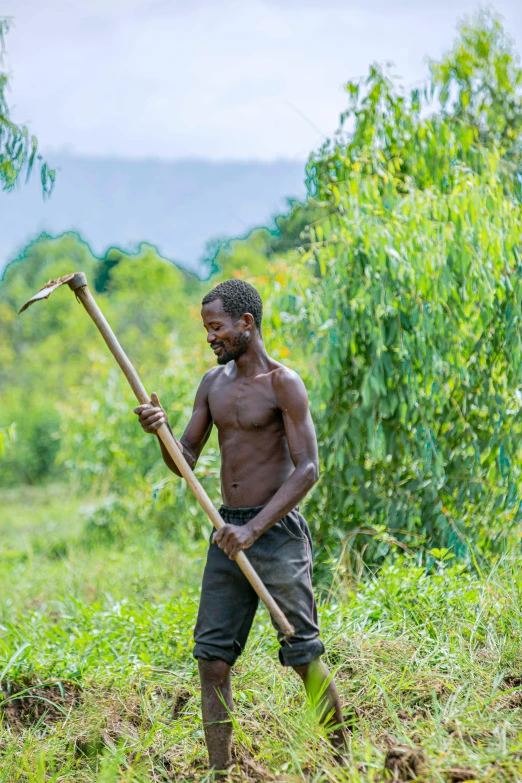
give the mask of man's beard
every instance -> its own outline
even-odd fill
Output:
[[[231,349],[227,350],[224,349],[223,353],[217,357],[217,363],[220,365],[224,365],[230,362],[237,359],[244,354],[248,346],[249,338],[242,332],[235,336]]]

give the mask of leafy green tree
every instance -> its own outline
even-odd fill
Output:
[[[107,460],[121,462],[121,455],[109,434],[116,415],[122,432],[137,432],[132,409],[135,403],[126,395],[126,382],[118,371],[116,383],[107,374],[114,364],[95,326],[67,289],[55,293],[50,302],[37,304],[21,316],[17,315],[20,306],[46,281],[76,270],[84,271],[93,290],[97,281],[103,290],[96,295],[101,307],[149,389],[157,391],[166,405],[181,411],[187,418],[191,410],[193,385],[211,362],[199,316],[201,299],[208,286],[159,256],[153,248],[143,244],[137,254],[109,252],[103,260],[95,258],[86,243],[72,232],[55,239],[44,235],[27,247],[21,256],[6,268],[0,289],[0,484],[33,483],[56,476],[59,467],[55,460],[60,450],[77,449],[80,409],[87,411],[87,399],[100,414],[86,415],[82,423],[90,431],[72,472],[97,475],[95,466],[100,464],[100,450],[107,448]],[[102,473],[121,489],[122,483],[115,468],[111,473],[103,468]],[[120,398],[106,405],[109,379]],[[140,457],[134,460],[142,476],[149,471],[149,463]],[[161,463],[157,446],[148,439],[150,452]],[[72,465],[72,460],[63,458],[59,466]],[[107,261],[118,260],[109,269]],[[110,409],[111,422],[104,416]]]
[[[497,18],[485,11],[477,17],[475,24],[461,26],[459,41],[443,60],[430,63],[430,77],[424,88],[406,92],[398,88],[379,66],[373,65],[367,79],[347,84],[348,108],[342,113],[340,126],[333,140],[327,141],[317,154],[312,154],[308,168],[308,186],[320,202],[338,204],[337,183],[344,182],[355,167],[365,174],[377,174],[381,180],[381,192],[389,188],[389,177],[393,176],[393,186],[398,192],[409,193],[412,186],[422,189],[435,187],[445,193],[449,193],[459,177],[463,165],[478,174],[489,167],[489,152],[498,156],[504,185],[519,194],[522,153],[522,73],[518,56]]]
[[[431,63],[432,80],[431,87],[433,95],[437,96],[442,106],[442,117],[461,137],[460,155],[466,157],[471,151],[469,143],[470,138],[477,140],[480,145],[499,152],[502,171],[508,185],[515,188],[520,196],[520,175],[522,163],[522,71],[520,67],[520,59],[497,17],[488,12],[481,14],[478,25],[462,25],[460,39],[448,56],[441,61]]]
[[[210,276],[214,277],[216,282],[236,276],[249,277],[261,277],[267,274],[273,266],[280,258],[296,252],[302,245],[306,238],[309,224],[315,222],[329,212],[325,204],[310,198],[304,203],[293,200],[288,200],[288,211],[274,218],[272,227],[256,228],[243,238],[237,239],[213,239],[207,244],[206,255],[210,263]]]
[[[258,276],[266,274],[268,270],[268,264],[272,256],[272,234],[267,228],[259,228],[252,231],[247,237],[240,239],[223,240],[218,243],[212,262],[212,275],[211,286],[222,280],[229,279],[236,276]]]
[[[18,482],[34,483],[48,477],[59,448],[57,436],[59,416],[55,403],[58,399],[64,400],[72,388],[85,374],[88,353],[96,332],[88,318],[80,318],[77,304],[73,296],[56,296],[50,306],[39,306],[36,312],[29,311],[29,318],[17,315],[20,306],[48,279],[56,278],[74,269],[83,269],[89,277],[98,264],[86,245],[73,234],[67,234],[55,240],[44,235],[25,249],[21,257],[6,268],[0,290],[0,427],[12,427],[15,441],[0,458],[0,482],[11,484]]]
[[[278,255],[287,253],[301,247],[305,239],[308,226],[323,217],[326,208],[312,199],[308,199],[305,203],[290,201],[288,213],[278,216],[275,220],[277,230],[272,234],[271,253]]]
[[[49,194],[54,183],[55,173],[47,164],[38,153],[38,145],[37,138],[30,134],[27,127],[14,124],[11,119],[6,95],[8,88],[8,75],[0,70],[0,182],[4,190],[12,189],[20,177],[24,174],[28,178],[36,161],[40,164],[41,181],[44,194]],[[0,68],[2,64],[2,53],[4,49],[4,38],[9,29],[9,19],[0,19]]]
[[[335,138],[311,157],[308,168],[310,191],[329,213],[310,227],[307,249],[279,303],[286,312],[288,342],[300,326],[300,338],[310,347],[315,413],[320,439],[324,475],[313,500],[314,514],[324,544],[361,542],[371,558],[385,555],[391,544],[449,547],[464,555],[470,538],[487,547],[500,548],[508,530],[520,519],[520,435],[522,423],[521,324],[522,314],[521,206],[520,202],[521,74],[517,58],[495,17],[483,13],[472,26],[464,26],[455,47],[440,63],[433,63],[427,89],[404,92],[376,66],[364,82],[347,84],[349,104]]]

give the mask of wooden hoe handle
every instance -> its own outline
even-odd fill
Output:
[[[126,355],[88,288],[84,273],[77,273],[68,283],[96,325],[109,348],[122,370],[140,404],[150,404],[150,399],[136,371]],[[156,431],[168,452],[205,512],[216,529],[221,529],[225,523],[186,461],[167,425],[163,423]],[[236,556],[236,562],[262,601],[285,636],[291,637],[294,633],[294,629],[271,595],[250,563],[243,551]]]

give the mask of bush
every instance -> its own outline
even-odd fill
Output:
[[[360,545],[370,559],[381,559],[395,545],[448,547],[466,557],[470,538],[485,549],[499,551],[505,546],[511,530],[522,518],[520,500],[520,437],[522,418],[520,379],[522,296],[522,263],[519,251],[522,215],[518,194],[520,163],[513,145],[503,140],[522,137],[521,73],[496,21],[484,15],[475,28],[465,28],[455,49],[443,63],[434,65],[426,96],[439,95],[444,110],[433,112],[417,90],[403,95],[379,69],[373,68],[364,84],[347,84],[350,104],[335,138],[310,158],[310,190],[330,214],[310,226],[307,250],[279,300],[279,309],[286,311],[286,340],[308,344],[312,373],[314,413],[320,436],[323,479],[314,496],[313,511],[321,542],[337,553],[343,541]],[[493,93],[500,73],[507,82],[494,96],[503,121],[487,112],[487,95]],[[469,84],[476,93],[470,108]]]
[[[106,497],[105,501],[88,514],[83,536],[92,543],[121,541],[141,535],[148,530],[154,530],[162,539],[175,535],[181,525],[188,534],[199,535],[205,527],[205,516],[185,482],[169,472],[163,461],[156,437],[144,433],[132,411],[137,404],[121,373],[105,360],[95,364],[88,382],[77,388],[73,398],[61,407],[61,446],[58,460],[81,489],[95,489]],[[190,414],[195,390],[193,380],[187,372],[181,372],[187,364],[180,353],[171,355],[168,369],[159,375],[159,388],[164,390],[161,397],[174,432],[180,437]],[[212,439],[196,469],[196,474],[211,497],[219,504],[219,454]],[[169,403],[169,390],[174,376],[176,380],[175,400]]]
[[[22,404],[11,408],[10,414],[17,424],[5,429],[4,437],[5,445],[0,463],[0,483],[5,485],[22,482],[29,484],[38,483],[56,473],[55,459],[59,448],[58,434],[59,426],[59,417],[56,411],[45,406],[41,400],[36,401],[29,398]]]

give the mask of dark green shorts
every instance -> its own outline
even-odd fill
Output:
[[[312,544],[307,522],[295,508],[262,535],[245,553],[269,591],[295,629],[295,635],[287,641],[278,628],[278,637],[281,645],[279,655],[281,663],[286,666],[297,666],[307,664],[325,652],[319,636],[317,612],[312,586]],[[198,617],[194,634],[195,642],[194,657],[204,660],[223,660],[232,665],[244,649],[258,605],[258,597],[235,561],[230,560],[218,546],[210,543],[204,574]],[[219,512],[227,524],[243,525],[250,521],[263,507],[232,509],[222,505]]]

